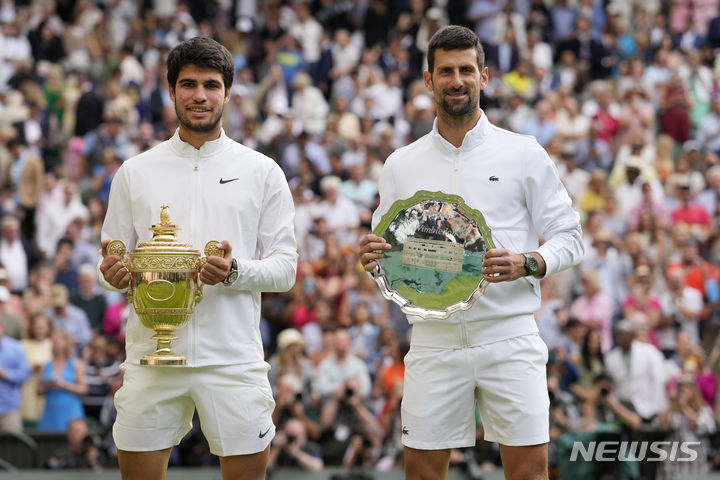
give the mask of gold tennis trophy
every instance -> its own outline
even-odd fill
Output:
[[[152,241],[142,243],[126,257],[127,247],[121,240],[114,240],[108,243],[107,253],[119,255],[131,274],[131,279],[127,294],[129,303],[132,304],[142,324],[156,332],[152,338],[157,341],[157,348],[154,354],[144,355],[139,362],[143,365],[155,365],[162,366],[186,364],[186,357],[173,353],[171,346],[175,330],[185,324],[196,306],[202,300],[202,285],[199,281],[199,270],[211,255],[222,255],[222,250],[217,247],[217,241],[211,241],[206,244],[204,250],[205,257],[201,257],[199,251],[192,248],[192,244],[179,242],[175,234],[180,228],[171,222],[167,205],[161,205],[160,222],[149,228],[153,233]]]

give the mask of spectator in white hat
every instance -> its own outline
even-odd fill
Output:
[[[277,348],[275,353],[269,360],[271,367],[269,374],[269,380],[272,386],[276,388],[278,379],[283,375],[291,373],[295,375],[301,382],[301,389],[309,389],[313,372],[311,362],[305,354],[304,349],[306,342],[304,337],[301,332],[294,328],[283,329],[278,335],[277,340]]]

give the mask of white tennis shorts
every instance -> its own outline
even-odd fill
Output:
[[[202,430],[209,444],[211,453],[220,456],[229,456],[256,453],[264,450],[274,437],[275,429],[271,417],[275,404],[267,375],[269,365],[264,362],[259,364],[198,367],[167,367],[124,364],[123,386],[116,393],[114,400],[118,414],[113,429],[113,437],[118,449],[128,451],[151,451],[165,449],[178,444],[191,428],[193,413],[197,409]]]
[[[402,443],[409,448],[432,450],[467,447],[475,444],[475,403],[477,399],[485,440],[509,446],[520,446],[541,444],[549,442],[549,402],[546,378],[547,347],[536,333],[477,346],[460,348],[440,348],[412,345],[405,359],[404,393],[401,408],[402,430]]]

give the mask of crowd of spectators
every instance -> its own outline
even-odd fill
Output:
[[[64,430],[69,444],[48,466],[100,468],[114,457],[108,432],[114,413],[112,395],[120,385],[127,298],[99,289],[95,268],[101,227],[112,177],[124,160],[170,137],[178,124],[165,79],[165,55],[180,41],[200,34],[214,37],[232,51],[237,72],[222,122],[227,135],[274,158],[285,172],[295,201],[299,264],[297,282],[289,293],[263,295],[262,331],[277,407],[274,417],[278,430],[271,453],[271,468],[293,466],[314,471],[330,466],[388,469],[402,464],[400,404],[409,326],[397,307],[382,298],[372,280],[358,266],[356,245],[377,202],[377,180],[386,156],[431,130],[435,110],[421,79],[428,39],[438,28],[449,23],[469,25],[484,43],[491,78],[480,105],[495,125],[535,137],[553,159],[583,222],[586,256],[578,267],[543,280],[538,327],[549,348],[548,385],[551,398],[552,466],[563,466],[563,440],[613,425],[627,435],[661,431],[667,439],[701,441],[703,449],[696,463],[661,463],[656,475],[677,479],[689,468],[700,472],[717,467],[715,432],[720,413],[717,379],[720,374],[720,7],[718,0],[363,0],[154,0],[3,0],[0,11],[0,430]],[[478,419],[478,448],[453,452],[453,463],[464,465],[474,475],[499,463],[497,447],[482,443],[482,419]],[[171,458],[178,465],[206,463],[202,439],[195,430]]]

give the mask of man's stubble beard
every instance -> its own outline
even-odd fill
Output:
[[[467,101],[463,104],[459,106],[454,106],[446,100],[445,96],[443,96],[441,101],[440,106],[444,112],[451,116],[456,117],[462,117],[467,115],[471,113],[474,109],[479,108],[479,98],[471,95],[470,92],[467,92],[469,96]]]
[[[445,100],[441,101],[441,107],[445,113],[451,116],[456,117],[461,117],[467,115],[473,111],[473,103],[471,98],[467,102],[459,107],[453,107],[450,103]]]
[[[180,114],[176,103],[175,107],[176,115],[180,124],[187,129],[194,132],[200,133],[204,133],[212,131],[215,129],[222,119],[223,114],[224,110],[224,104],[217,116],[209,120],[208,123],[199,125],[188,120],[182,115]]]

